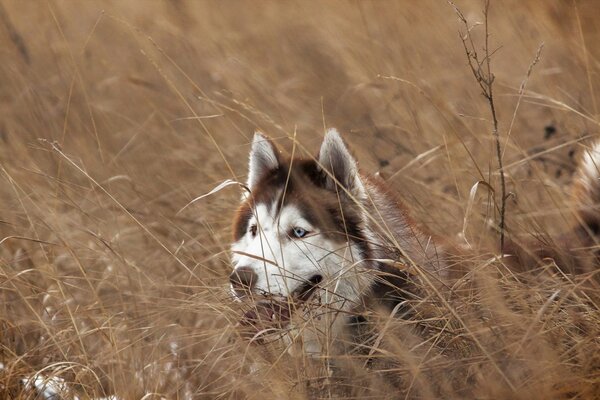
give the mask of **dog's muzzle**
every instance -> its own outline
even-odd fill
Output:
[[[229,277],[232,289],[237,297],[240,298],[246,296],[251,295],[253,289],[258,279],[258,275],[255,273],[251,267],[243,266],[242,267],[236,268]]]
[[[314,275],[309,279],[301,284],[299,288],[298,288],[293,292],[292,297],[302,302],[308,301],[313,294],[316,290],[319,284],[323,279],[321,275]]]
[[[254,301],[250,310],[245,313],[240,323],[243,329],[242,335],[248,338],[252,338],[261,332],[269,333],[283,328],[287,326],[294,312],[303,306],[312,296],[316,291],[319,284],[324,278],[320,275],[315,275],[301,284],[298,288],[294,290],[290,296],[279,296],[267,293],[259,295],[253,295],[250,275],[246,275],[237,273],[235,279],[238,286],[234,286],[233,277],[232,273],[232,285],[237,296],[239,290],[246,292],[241,296],[252,298],[260,297],[259,301]],[[242,277],[246,284],[243,289],[235,289],[241,287],[238,277]],[[256,276],[251,277],[256,282]]]

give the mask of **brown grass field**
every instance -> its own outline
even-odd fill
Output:
[[[462,27],[452,6],[444,1],[253,2],[231,1],[115,1],[97,2],[0,0],[0,363],[0,398],[42,399],[23,379],[61,377],[67,388],[52,399],[96,399],[114,395],[117,399],[313,399],[600,399],[600,290],[594,273],[566,275],[550,261],[513,272],[494,258],[498,238],[489,221],[497,221],[498,173],[489,107],[470,71],[459,33]],[[236,328],[241,311],[228,292],[230,224],[241,192],[230,186],[181,210],[191,200],[212,190],[226,179],[245,179],[249,142],[258,128],[289,150],[295,137],[299,152],[316,152],[326,127],[338,127],[366,172],[381,172],[402,197],[417,222],[445,240],[463,242],[461,230],[474,250],[460,262],[466,271],[447,295],[424,286],[412,319],[384,319],[375,328],[381,340],[369,350],[370,360],[360,353],[321,359],[288,354],[277,342],[258,346],[241,339]],[[600,133],[600,5],[596,0],[554,1],[492,1],[489,22],[494,88],[507,183],[507,234],[515,240],[547,241],[570,228],[574,220],[570,186],[579,156]],[[471,25],[483,20],[481,1],[459,1],[458,5]],[[479,49],[483,45],[483,25],[471,30]],[[481,184],[473,197],[469,192],[478,181],[490,182],[494,193]],[[527,74],[542,42],[541,60]]]

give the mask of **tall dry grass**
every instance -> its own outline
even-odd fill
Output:
[[[480,187],[470,204],[470,190],[478,180],[498,185],[488,108],[470,72],[458,32],[461,27],[451,6],[443,2],[130,2],[20,2],[0,2],[0,166],[1,186],[0,243],[0,391],[4,398],[26,399],[37,395],[22,381],[37,374],[44,379],[60,377],[69,385],[64,397],[175,398],[563,398],[592,399],[600,397],[599,290],[592,277],[563,275],[550,266],[516,274],[493,259],[494,231],[487,225],[498,217],[488,192]],[[256,347],[239,338],[234,328],[240,313],[227,291],[229,222],[240,194],[230,187],[177,213],[191,200],[230,178],[243,179],[250,137],[257,127],[289,149],[293,134],[305,147],[316,150],[325,126],[341,129],[365,171],[381,171],[406,202],[414,218],[440,236],[456,242],[465,224],[465,236],[475,251],[459,261],[468,272],[444,295],[423,286],[419,299],[411,302],[411,319],[374,319],[380,340],[368,360],[359,352],[332,361],[289,355],[276,343]],[[568,229],[573,217],[569,188],[578,156],[598,132],[600,9],[595,1],[555,2],[493,1],[489,17],[494,53],[495,93],[508,189],[507,226],[510,237],[545,240]],[[458,2],[470,24],[481,20],[482,3]],[[541,41],[546,45],[521,97],[519,90]]]

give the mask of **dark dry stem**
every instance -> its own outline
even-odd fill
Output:
[[[500,204],[500,218],[498,226],[500,237],[500,253],[504,250],[506,202],[507,196],[502,154],[496,109],[493,94],[494,75],[491,71],[491,56],[499,49],[489,52],[489,34],[488,17],[490,0],[485,0],[484,12],[485,41],[483,50],[485,55],[483,59],[479,59],[471,34],[471,29],[476,26],[469,28],[468,23],[464,15],[454,3],[450,2],[458,16],[459,20],[463,23],[466,29],[465,33],[460,35],[469,64],[470,68],[482,91],[483,96],[487,99],[492,118],[492,133],[495,143],[501,189],[500,192],[501,199]]]

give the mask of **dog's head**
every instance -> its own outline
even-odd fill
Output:
[[[315,159],[290,159],[284,156],[268,138],[259,133],[255,134],[249,159],[248,187],[250,192],[243,200],[234,222],[234,241],[232,248],[234,270],[230,277],[233,294],[239,298],[249,296],[295,302],[304,302],[317,292],[321,294],[320,301],[338,309],[347,309],[358,303],[360,295],[366,290],[370,280],[365,265],[369,255],[369,241],[366,237],[364,203],[366,197],[365,186],[359,174],[356,162],[335,130],[329,130]]]

